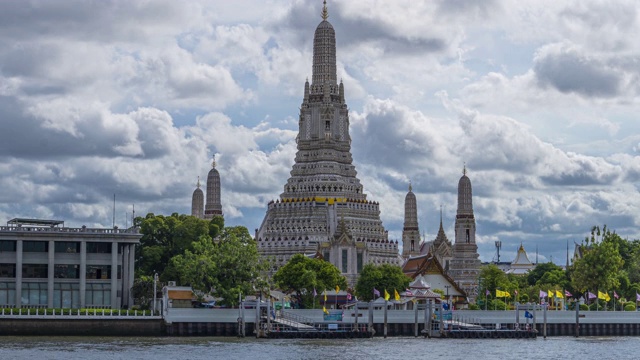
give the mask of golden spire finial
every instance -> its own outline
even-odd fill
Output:
[[[200,182],[200,177],[198,176],[197,184],[197,188],[199,189],[201,185]]]
[[[325,22],[329,16],[326,4],[326,0],[323,1],[323,2],[322,18]]]

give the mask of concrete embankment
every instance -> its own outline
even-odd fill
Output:
[[[161,319],[54,319],[32,318],[0,318],[0,335],[3,336],[162,336],[166,334],[165,322]]]

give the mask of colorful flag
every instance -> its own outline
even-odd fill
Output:
[[[387,302],[390,298],[390,295],[385,288],[384,293],[384,298]]]
[[[539,292],[539,298],[543,298],[547,297],[547,293],[541,290]]]
[[[550,300],[553,296],[554,297],[555,292],[553,290],[549,290],[547,293]]]
[[[324,291],[324,300],[326,303],[327,299],[326,288]]]
[[[525,318],[528,318],[533,319],[533,314],[528,311],[525,311]]]
[[[597,297],[596,295],[590,292],[588,292],[588,299],[596,299]]]
[[[607,293],[609,292],[605,292],[605,301],[607,301],[607,302],[611,300],[611,298],[609,294]]]
[[[328,315],[329,313],[326,308],[327,307],[323,306],[323,312]]]
[[[565,296],[567,297],[571,297],[573,296],[569,291],[565,290]]]
[[[558,290],[555,291],[556,295],[555,293],[556,298],[563,298],[563,296],[562,292],[561,292]]]
[[[518,295],[518,291],[516,290],[514,290],[514,294],[517,296]]]
[[[613,294],[615,299],[619,299],[619,295],[617,294],[615,290],[614,290]]]
[[[486,296],[489,296],[490,295],[490,291],[487,289],[485,293]]]
[[[337,284],[335,290],[336,288],[336,295],[340,290],[340,289],[338,285]]]
[[[394,289],[394,299],[397,301],[401,300],[400,299],[400,294],[396,291],[398,290]]]
[[[502,297],[502,291],[497,289],[496,290],[496,295],[494,296],[498,297]]]
[[[405,296],[414,296],[414,295],[412,291],[408,289],[406,289],[405,292]]]
[[[314,287],[313,293],[313,297],[316,297],[317,295],[316,288]]]
[[[640,301],[640,293],[639,295],[636,291],[636,302]]]
[[[380,297],[380,293],[377,289],[373,288],[373,292],[374,296]]]
[[[597,298],[599,299],[606,300],[606,294],[599,291],[598,290]]]
[[[351,301],[352,299],[352,295],[349,293],[347,293],[347,301]]]

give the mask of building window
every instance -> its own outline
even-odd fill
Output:
[[[0,252],[15,252],[16,250],[16,241],[8,240],[3,240],[1,241],[0,242]]]
[[[22,264],[22,272],[23,278],[48,278],[48,264]]]
[[[14,264],[0,264],[0,278],[15,278],[16,269],[16,265]]]
[[[86,285],[85,302],[87,306],[111,306],[111,289],[110,284],[103,284],[87,283]]]
[[[112,244],[110,243],[87,242],[87,253],[111,253],[112,248]]]
[[[342,252],[342,273],[347,273],[348,271],[348,251],[347,249],[343,249]]]
[[[79,284],[75,283],[55,283],[54,286],[53,300],[53,304],[54,308],[79,308],[80,301],[79,300]]]
[[[55,252],[58,253],[79,253],[80,251],[80,242],[55,242]]]
[[[468,229],[466,229],[466,243],[470,243],[470,230]]]
[[[362,253],[358,253],[357,256],[357,273],[361,273],[363,266],[363,255]]]
[[[80,274],[79,265],[56,264],[54,267],[54,278],[58,278],[79,279]]]
[[[325,261],[330,262],[330,252],[327,251],[326,253],[325,251],[323,256]]]
[[[102,280],[111,279],[111,265],[86,265],[86,280],[93,279]]]
[[[11,307],[15,306],[16,293],[15,282],[0,282],[0,306],[7,307],[11,306]]]
[[[325,121],[325,131],[330,131],[330,121]]]
[[[22,288],[21,301],[22,305],[47,305],[47,283],[22,283]]]
[[[23,252],[48,252],[48,242],[44,241],[24,241],[23,244]]]

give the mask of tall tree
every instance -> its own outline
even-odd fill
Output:
[[[377,266],[372,264],[366,264],[363,268],[355,288],[357,296],[361,300],[368,301],[374,299],[373,290],[374,288],[382,293],[386,289],[391,295],[395,289],[399,292],[401,292],[405,290],[411,281],[411,278],[405,275],[400,267],[387,264]]]
[[[334,265],[321,259],[309,258],[301,254],[292,256],[289,262],[279,269],[273,277],[275,284],[281,289],[286,292],[295,294],[297,300],[301,307],[307,308],[311,308],[314,302],[314,289],[319,294],[326,289],[334,289],[336,285],[345,290],[347,286],[346,279]]]
[[[618,274],[624,263],[619,251],[619,245],[620,237],[614,232],[612,232],[604,226],[604,231],[600,231],[599,227],[594,227],[591,238],[587,238],[587,244],[582,245],[583,257],[575,261],[571,280],[574,288],[581,292],[588,290],[593,291],[600,290],[605,291],[615,289],[620,285]]]

